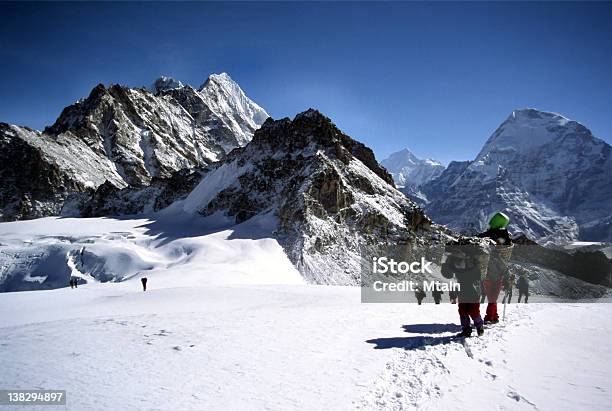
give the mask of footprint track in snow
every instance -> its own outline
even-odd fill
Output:
[[[497,363],[488,358],[487,350],[497,346],[504,353],[503,343],[506,339],[508,331],[519,324],[530,326],[533,322],[529,313],[525,310],[514,310],[506,315],[506,320],[487,329],[484,336],[457,341],[449,339],[449,343],[430,346],[395,348],[398,352],[393,360],[387,363],[385,369],[372,384],[373,388],[355,405],[360,409],[388,409],[399,410],[429,407],[446,392],[460,389],[464,384],[459,384],[452,380],[452,371],[443,363],[451,357],[460,362],[466,362],[467,367],[471,364],[482,364],[481,374],[484,382],[499,385],[501,392],[508,392],[508,399],[523,401],[536,409],[535,405],[504,383],[499,371],[508,367],[506,360]],[[442,390],[441,385],[446,385]]]

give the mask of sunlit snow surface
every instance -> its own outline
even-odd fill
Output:
[[[485,410],[496,409],[607,409],[612,400],[612,389],[609,377],[612,349],[608,342],[612,328],[610,304],[553,304],[509,305],[505,321],[487,330],[485,336],[463,342],[450,338],[458,331],[456,305],[361,304],[358,288],[303,285],[195,285],[192,277],[172,271],[173,283],[160,276],[150,278],[148,292],[141,292],[138,281],[84,285],[77,290],[65,289],[0,294],[0,387],[24,389],[41,388],[67,389],[67,409],[167,409],[433,409]]]
[[[171,207],[167,213],[158,213],[149,218],[129,219],[89,218],[49,218],[0,224],[0,283],[5,291],[24,290],[41,287],[29,284],[28,278],[47,277],[46,288],[66,287],[69,276],[78,277],[89,283],[94,282],[121,281],[145,275],[155,283],[169,286],[185,284],[197,285],[231,283],[271,283],[292,284],[304,282],[270,232],[274,222],[273,217],[261,216],[241,225],[232,227],[224,218],[216,215],[206,218],[174,212]]]

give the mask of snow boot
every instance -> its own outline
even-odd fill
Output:
[[[462,332],[457,335],[459,337],[466,337],[466,338],[471,336],[472,332],[472,327],[463,327],[463,328]]]
[[[480,326],[476,328],[477,332],[477,334],[479,337],[483,335],[484,333],[484,326],[480,325],[482,326]]]

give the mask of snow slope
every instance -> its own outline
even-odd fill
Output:
[[[303,280],[271,233],[269,228],[275,223],[267,216],[261,216],[238,226],[230,226],[227,220],[218,216],[203,217],[181,216],[171,208],[165,213],[154,214],[149,217],[129,220],[98,218],[81,219],[52,217],[34,220],[0,224],[0,291],[15,291],[36,288],[54,288],[66,286],[69,276],[78,277],[87,283],[124,281],[145,272],[147,277],[158,283],[170,286],[177,284],[269,283],[300,284]]]
[[[438,409],[538,409],[543,410],[608,409],[612,399],[612,386],[609,378],[612,350],[608,342],[612,327],[610,304],[537,304],[508,306],[506,321],[487,331],[484,337],[463,342],[449,338],[458,331],[456,305],[360,304],[358,288],[302,285],[249,285],[223,286],[195,285],[187,279],[168,287],[157,278],[150,278],[150,290],[143,294],[136,279],[118,284],[88,284],[76,290],[65,289],[0,294],[0,387],[67,389],[67,410],[106,409],[212,409]]]

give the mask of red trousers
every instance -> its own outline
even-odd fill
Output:
[[[488,303],[484,320],[486,321],[497,320],[499,319],[497,311],[497,300],[501,291],[503,284],[503,278],[496,280],[488,280],[490,279],[483,280],[483,284],[485,293]]]
[[[458,302],[458,310],[462,327],[470,327],[470,317],[476,327],[481,326],[483,321],[480,315],[480,303],[468,303]]]

